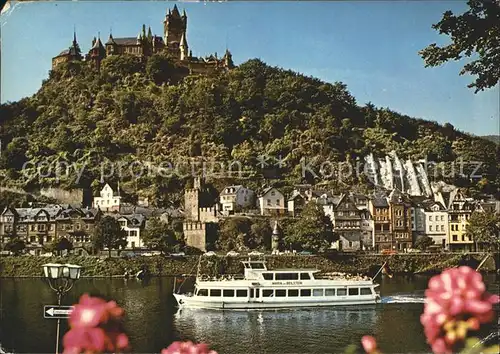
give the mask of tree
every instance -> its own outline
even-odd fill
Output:
[[[332,230],[332,224],[330,218],[325,215],[321,206],[316,204],[313,200],[305,205],[300,218],[289,227],[286,227],[284,240],[286,245],[298,250],[315,251],[315,252],[323,250],[329,247],[332,241],[334,241],[334,234]]]
[[[436,242],[430,237],[428,236],[420,236],[415,242],[415,248],[425,251],[427,249]]]
[[[5,246],[4,249],[11,252],[15,255],[19,255],[24,250],[26,246],[24,241],[18,238],[14,238],[10,240],[9,240]]]
[[[431,27],[436,30],[451,37],[452,43],[442,47],[434,43],[419,52],[425,62],[425,67],[438,66],[450,60],[459,60],[465,57],[469,58],[473,56],[478,58],[465,64],[459,75],[468,74],[477,76],[476,80],[467,87],[475,87],[475,92],[494,87],[500,79],[500,7],[497,1],[489,0],[468,0],[469,9],[464,13],[458,16],[447,10],[440,21]]]
[[[104,216],[97,224],[95,228],[93,237],[92,242],[95,249],[101,249],[107,248],[109,253],[109,257],[111,258],[111,250],[114,249],[124,248],[127,244],[126,235],[125,231],[121,229],[119,222],[114,218],[110,216]]]
[[[498,213],[484,212],[477,212],[477,211],[472,214],[466,229],[466,233],[476,244],[482,244],[491,250],[498,250],[500,245],[500,216]]]
[[[73,249],[73,245],[67,238],[63,237],[62,237],[48,247],[49,252],[56,252],[59,256],[63,250],[71,251]]]
[[[159,251],[163,254],[164,252],[168,252],[172,251],[179,242],[174,231],[167,223],[155,218],[148,220],[146,228],[142,234],[142,238],[145,245],[150,249]]]

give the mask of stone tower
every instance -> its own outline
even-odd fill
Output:
[[[100,39],[99,35],[98,38],[94,38],[92,42],[92,46],[88,54],[87,59],[93,63],[95,68],[99,71],[101,62],[106,56],[106,51]]]
[[[193,188],[186,189],[184,195],[184,204],[185,218],[189,220],[194,220],[199,221],[200,217],[200,201],[202,189],[202,180],[198,177],[194,178]]]
[[[186,37],[187,23],[187,16],[184,10],[182,17],[180,14],[178,9],[175,4],[172,10],[169,9],[164,21],[164,40],[165,46],[169,54],[173,57],[177,59],[181,59],[181,46],[183,46],[183,40],[185,43],[185,57],[188,54]]]

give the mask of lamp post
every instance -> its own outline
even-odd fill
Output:
[[[71,289],[76,281],[80,278],[81,266],[69,264],[50,263],[43,266],[44,275],[51,289],[57,293],[58,305],[61,305],[61,297]],[[55,353],[59,354],[60,321],[59,317],[57,320],[56,345]]]

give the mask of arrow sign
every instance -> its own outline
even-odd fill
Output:
[[[74,307],[75,306],[69,306],[49,305],[45,305],[44,308],[44,318],[54,318],[59,319],[64,318],[68,318],[72,311]]]

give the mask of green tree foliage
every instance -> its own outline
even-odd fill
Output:
[[[233,217],[225,219],[221,222],[217,244],[217,248],[226,251],[237,250],[239,251],[253,249],[270,249],[270,243],[272,230],[267,220],[254,219],[243,217]]]
[[[500,245],[500,216],[498,213],[484,212],[474,212],[469,220],[469,224],[467,225],[466,232],[476,244],[481,244],[492,250],[498,250]]]
[[[63,237],[61,238],[60,238],[55,242],[51,244],[50,249],[51,252],[56,252],[60,256],[61,252],[65,250],[69,252],[73,249],[73,245],[67,238]]]
[[[305,206],[299,218],[295,222],[286,224],[284,240],[286,247],[289,248],[300,251],[304,250],[317,252],[322,251],[329,247],[334,240],[334,234],[332,230],[332,224],[330,218],[325,215],[322,207],[314,202],[308,202]]]
[[[419,53],[425,61],[426,66],[437,66],[452,60],[460,60],[464,58],[472,58],[464,66],[460,74],[469,74],[477,77],[475,81],[468,86],[474,87],[476,92],[495,86],[500,78],[500,6],[497,0],[468,0],[469,9],[461,15],[456,15],[451,11],[446,11],[440,21],[432,26],[436,30],[451,37],[451,43],[444,46],[438,46],[435,42]]]
[[[94,230],[94,234],[92,238],[92,242],[95,249],[102,250],[107,247],[109,256],[111,259],[111,252],[113,249],[117,250],[121,248],[125,248],[127,244],[126,235],[125,231],[122,230],[120,225],[118,221],[111,216],[105,216],[99,220]]]
[[[19,238],[14,238],[10,240],[9,240],[4,247],[4,250],[12,252],[15,256],[20,255],[25,248],[26,246],[24,241]]]
[[[421,250],[426,250],[435,243],[433,239],[431,237],[427,236],[420,236],[415,242],[415,248]]]
[[[142,234],[142,238],[145,245],[150,249],[159,251],[163,253],[173,251],[175,246],[180,243],[177,238],[176,233],[168,224],[156,218],[154,218],[147,221],[147,226]]]

